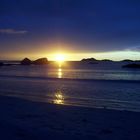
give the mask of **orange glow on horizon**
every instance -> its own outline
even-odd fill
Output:
[[[139,60],[140,58],[140,52],[132,51],[125,51],[107,52],[83,52],[72,52],[67,50],[63,50],[65,51],[59,53],[59,51],[48,51],[44,50],[43,52],[17,52],[4,54],[1,54],[1,60],[13,60],[17,61],[22,60],[26,57],[27,57],[32,60],[35,60],[39,58],[45,57],[50,61],[57,61],[57,63],[61,61],[63,63],[65,61],[79,61],[83,59],[84,58],[90,58],[92,57],[98,60],[107,59],[113,60],[115,61],[119,61],[124,59]],[[62,57],[61,55],[62,53]]]

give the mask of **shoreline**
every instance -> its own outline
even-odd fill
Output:
[[[92,81],[94,82],[81,81],[61,80],[62,79],[56,80],[51,79],[45,80],[24,79],[20,78],[2,78],[0,81],[0,92],[4,95],[8,95],[20,97],[27,98],[35,100],[40,100],[46,102],[50,102],[52,103],[56,98],[56,94],[60,94],[59,93],[63,96],[63,100],[65,104],[67,104],[77,106],[84,106],[91,107],[95,108],[95,107],[111,109],[125,110],[140,111],[139,94],[140,89],[139,87],[139,83],[129,82],[114,82],[108,81],[110,82],[102,81]],[[87,87],[83,89],[79,87],[81,87]]]
[[[122,140],[126,139],[129,140],[136,139],[140,139],[140,133],[139,135],[140,125],[139,127],[140,121],[140,112],[121,111],[106,109],[89,108],[70,106],[58,105],[46,103],[39,102],[35,102],[27,100],[14,97],[0,96],[0,100],[1,104],[0,109],[1,114],[0,119],[0,123],[1,139],[12,139],[16,140],[23,139],[29,140],[58,139],[75,139],[82,140],[86,139],[103,140]]]
[[[59,101],[52,98],[54,97],[40,96],[42,97],[37,96],[29,95],[28,96],[23,94],[24,95],[19,95],[18,93],[13,95],[9,92],[10,93],[5,93],[1,94],[0,92],[0,96],[15,98],[23,100],[26,100],[30,102],[35,102],[45,104],[56,105],[65,106],[78,107],[82,108],[97,109],[103,109],[116,111],[120,111],[135,112],[140,113],[140,110],[135,108],[130,109],[126,108],[125,109],[120,107],[121,108],[116,107],[112,108],[114,107],[105,106],[101,105],[102,106],[94,105],[95,106],[91,105],[87,104],[88,105],[82,104],[78,104],[76,103],[75,105],[74,101],[72,105],[72,103],[63,103],[63,104],[58,102],[57,104],[57,101]],[[125,102],[129,104],[132,102],[127,102],[127,101]],[[99,101],[95,99],[96,100],[91,100],[94,101]],[[139,101],[138,104],[139,106]]]

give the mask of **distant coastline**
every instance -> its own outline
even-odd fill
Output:
[[[67,61],[65,62],[72,63],[77,63],[75,62],[82,64],[90,64],[92,65],[100,63],[117,63],[122,62],[123,64],[122,63],[122,68],[140,68],[140,60],[134,60],[126,59],[118,61],[110,60],[111,59],[106,59],[98,60],[94,58],[83,58],[82,60],[76,61]],[[19,65],[48,65],[48,64],[56,62],[57,61],[53,61],[47,60],[49,59],[45,57],[36,59],[37,60],[32,60],[26,57],[27,58],[25,58],[22,60],[14,60],[16,61],[10,60],[0,60],[0,67],[3,66]]]
[[[99,60],[92,57],[88,57],[90,58],[84,58],[80,60],[67,60],[65,61],[72,62],[79,62],[82,61],[82,62],[86,61],[84,62],[89,61],[96,61],[101,62],[99,61],[104,62],[140,62],[140,60],[134,60],[128,59],[118,60],[104,59]],[[0,62],[7,63],[19,63],[26,58],[28,58],[30,61],[31,59],[27,57],[26,57],[21,60],[14,60],[6,59],[8,60],[1,59]],[[46,58],[49,62],[53,62],[56,60],[50,60],[46,57],[41,57],[43,58],[37,58],[36,60],[31,60],[33,61],[35,61],[39,59]]]

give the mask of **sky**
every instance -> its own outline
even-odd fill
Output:
[[[15,60],[20,59],[27,57],[34,59],[40,57],[48,57],[48,59],[54,59],[54,54],[61,53],[67,55],[67,59],[72,60],[79,60],[85,57],[94,57],[98,59],[111,59],[115,60],[128,59],[133,59],[135,60],[140,59],[140,1],[138,0],[0,0],[0,59],[11,59]]]

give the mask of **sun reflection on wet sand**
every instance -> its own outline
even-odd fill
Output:
[[[59,91],[55,93],[55,97],[53,101],[54,104],[64,104],[64,97],[61,91]]]

